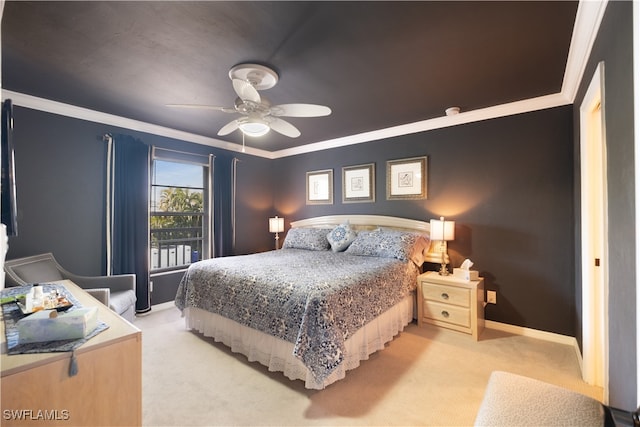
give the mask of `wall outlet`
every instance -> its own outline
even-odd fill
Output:
[[[496,291],[487,290],[487,303],[494,304],[496,304]]]
[[[152,294],[153,290],[153,281],[150,281],[149,286],[149,292],[151,292]]]

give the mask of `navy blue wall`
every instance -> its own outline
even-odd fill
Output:
[[[607,159],[609,246],[608,268],[609,278],[609,402],[612,406],[630,411],[635,410],[637,403],[636,287],[635,246],[637,235],[635,224],[634,148],[633,101],[633,60],[632,43],[633,25],[632,2],[615,1],[609,2],[588,62],[574,105],[576,184],[575,188],[576,230],[580,228],[580,168],[579,109],[598,63],[604,61],[605,87],[603,97],[605,120]],[[580,264],[578,260],[576,264],[576,305],[578,309],[577,335],[580,341],[582,326]],[[575,251],[579,261],[581,241],[577,232]]]
[[[487,307],[487,319],[574,336],[575,328],[572,186],[572,107],[563,107],[329,150],[272,160],[237,154],[238,168],[236,254],[247,253],[270,249],[273,236],[267,232],[267,218],[275,214],[283,215],[287,222],[306,217],[337,213],[371,213],[427,220],[443,215],[456,221],[456,240],[449,245],[454,266],[470,257],[486,279],[488,289],[498,290],[498,305]],[[18,202],[20,235],[10,239],[9,259],[51,250],[65,267],[80,274],[99,274],[104,272],[104,144],[99,140],[104,133],[130,133],[150,144],[199,153],[222,152],[212,148],[106,126],[17,107],[15,112]],[[386,201],[386,160],[428,155],[428,196],[426,200]],[[341,204],[342,166],[376,162],[376,203]],[[334,205],[305,206],[305,177],[307,170],[334,169]],[[154,280],[155,303],[169,300],[179,275]]]
[[[427,220],[443,215],[456,221],[456,240],[449,245],[454,266],[468,256],[487,281],[487,288],[498,291],[498,305],[486,307],[486,319],[579,337],[581,328],[579,269],[575,258],[579,247],[579,185],[574,178],[579,177],[578,140],[576,118],[571,106],[567,106],[368,143],[274,160],[236,154],[241,161],[238,167],[236,254],[247,253],[271,249],[274,237],[267,230],[267,218],[277,213],[289,221],[312,216],[341,213],[371,213]],[[104,273],[104,196],[105,154],[101,136],[106,132],[131,134],[152,145],[199,153],[221,154],[222,150],[16,107],[15,112],[15,138],[19,236],[9,238],[8,259],[51,251],[67,269],[80,274],[95,275]],[[632,2],[609,2],[575,105],[579,105],[597,62],[605,60],[608,164],[611,266],[610,270],[610,404],[631,411],[636,405],[635,255],[633,162],[632,31]],[[428,155],[428,199],[417,201],[386,201],[386,160]],[[375,162],[376,166],[376,203],[341,204],[341,167]],[[305,172],[319,169],[334,169],[334,205],[305,206]],[[159,278],[153,303],[169,301],[179,276]]]
[[[70,118],[15,106],[15,135],[16,177],[19,235],[9,238],[8,260],[50,251],[64,267],[75,273],[85,275],[98,275],[106,273],[104,232],[106,151],[102,136],[106,133],[120,133],[132,135],[151,145],[202,154],[231,155],[223,150],[95,123]],[[246,253],[272,248],[272,235],[268,232],[267,218],[272,215],[271,160],[235,153],[240,162],[238,167],[237,234],[236,253]],[[173,299],[181,273],[154,280],[153,305]]]
[[[276,209],[289,222],[301,218],[337,213],[364,213],[399,216],[428,221],[442,215],[456,221],[456,239],[449,244],[452,263],[456,266],[465,258],[470,258],[486,280],[486,288],[498,291],[498,304],[486,306],[486,319],[573,336],[575,332],[573,229],[573,183],[572,108],[563,107],[404,136],[391,139],[279,159],[274,174]],[[428,155],[428,200],[386,201],[386,160]],[[376,203],[342,204],[342,167],[372,162],[376,164]],[[305,175],[308,170],[334,169],[334,205],[305,205]]]

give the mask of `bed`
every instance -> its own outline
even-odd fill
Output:
[[[439,254],[433,253],[429,240],[429,223],[395,217],[371,215],[333,215],[313,218],[292,222],[281,249],[255,254],[216,258],[192,264],[182,279],[174,302],[185,318],[187,328],[203,334],[264,365],[271,371],[279,371],[292,380],[303,380],[307,389],[321,389],[345,377],[347,371],[355,368],[372,353],[381,349],[414,318],[416,279],[423,261],[440,262]]]

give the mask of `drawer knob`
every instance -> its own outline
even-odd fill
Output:
[[[446,293],[444,291],[441,295],[441,298],[445,300],[448,300],[449,299],[449,295]]]
[[[444,318],[448,318],[450,314],[447,312],[449,311],[443,310],[441,313]]]

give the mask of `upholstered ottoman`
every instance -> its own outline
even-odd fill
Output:
[[[491,375],[480,407],[475,422],[475,426],[560,426],[601,427],[606,425],[604,421],[610,419],[606,409],[599,401],[576,392],[537,380],[518,375],[500,371],[494,371]]]

